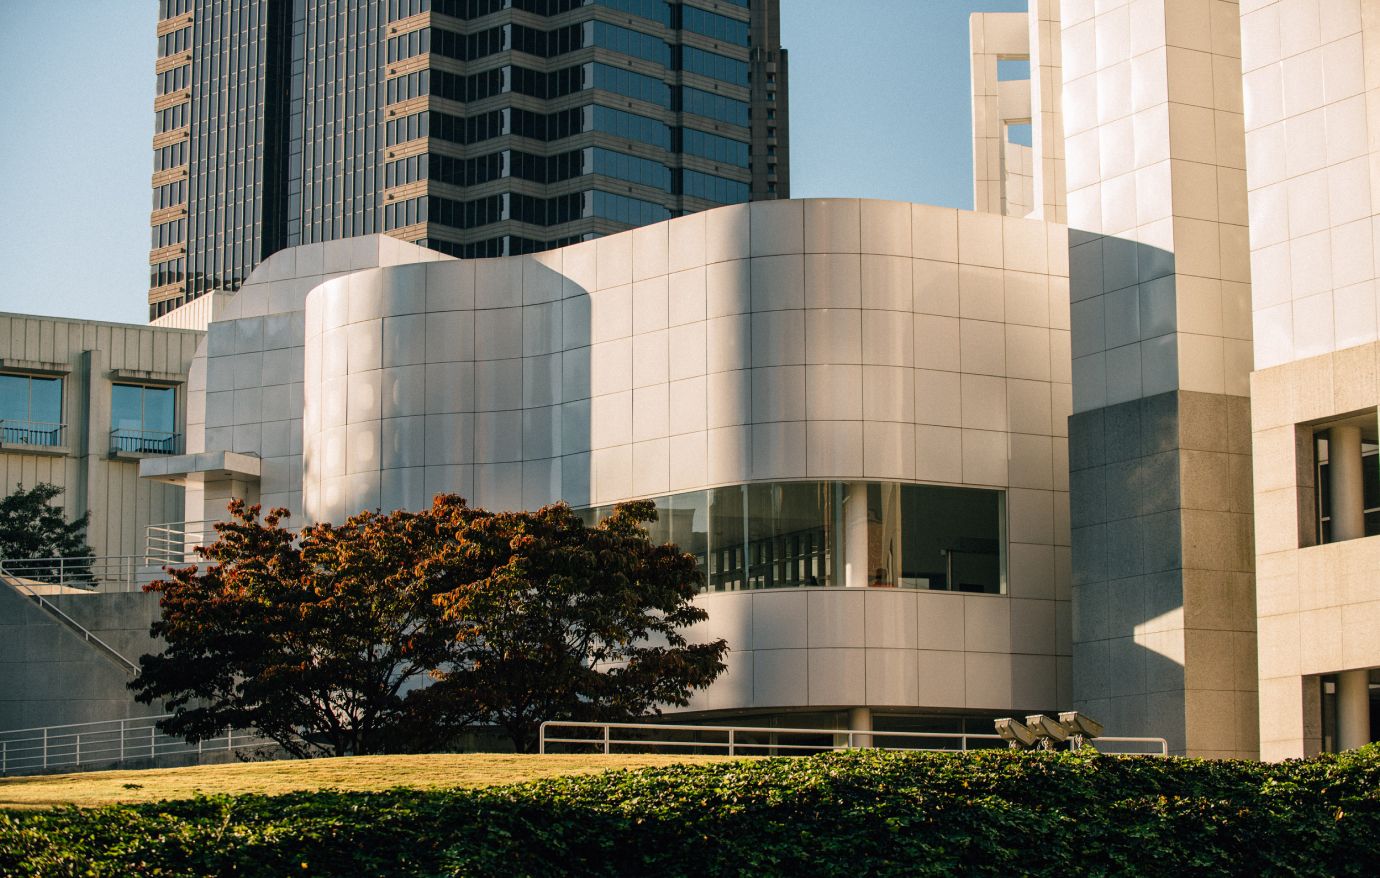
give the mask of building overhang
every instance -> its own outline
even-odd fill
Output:
[[[164,457],[149,457],[139,461],[139,477],[170,484],[183,485],[228,480],[258,482],[261,472],[261,461],[259,456],[228,451],[212,451]]]

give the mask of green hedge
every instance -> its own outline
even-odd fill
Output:
[[[831,876],[1002,875],[1374,875],[1380,862],[1380,745],[1356,752],[1282,764],[1012,753],[934,754],[863,752],[610,773],[475,791],[292,794],[211,798],[147,805],[0,814],[0,875],[192,875],[489,876]]]

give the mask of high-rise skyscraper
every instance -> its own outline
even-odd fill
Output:
[[[149,300],[152,319],[213,290],[236,290],[256,264],[283,247],[380,232],[458,256],[490,256],[537,251],[724,204],[789,197],[786,55],[779,45],[779,0],[160,0]]]

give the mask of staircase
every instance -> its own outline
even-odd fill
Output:
[[[72,583],[50,582],[32,579],[16,574],[10,567],[14,562],[0,560],[0,580],[34,602],[44,611],[95,648],[104,656],[119,666],[130,675],[137,673],[138,666],[74,619],[49,600],[49,596],[64,594],[88,594],[94,592],[94,588],[85,588]],[[20,562],[14,566],[19,567],[29,562]]]

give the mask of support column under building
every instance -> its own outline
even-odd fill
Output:
[[[1339,751],[1358,748],[1371,742],[1370,727],[1369,669],[1342,671],[1337,676],[1337,745]]]
[[[868,484],[864,482],[848,483],[844,507],[845,557],[845,585],[849,587],[868,587],[871,573],[869,566]]]
[[[1328,454],[1330,501],[1331,541],[1336,542],[1361,538],[1365,535],[1361,429],[1359,427],[1342,425],[1330,428],[1328,432]]]
[[[862,731],[871,731],[873,727],[872,722],[872,710],[868,707],[855,707],[848,710],[848,725],[850,730],[855,732]],[[872,735],[858,735],[853,738],[854,747],[872,747]]]

